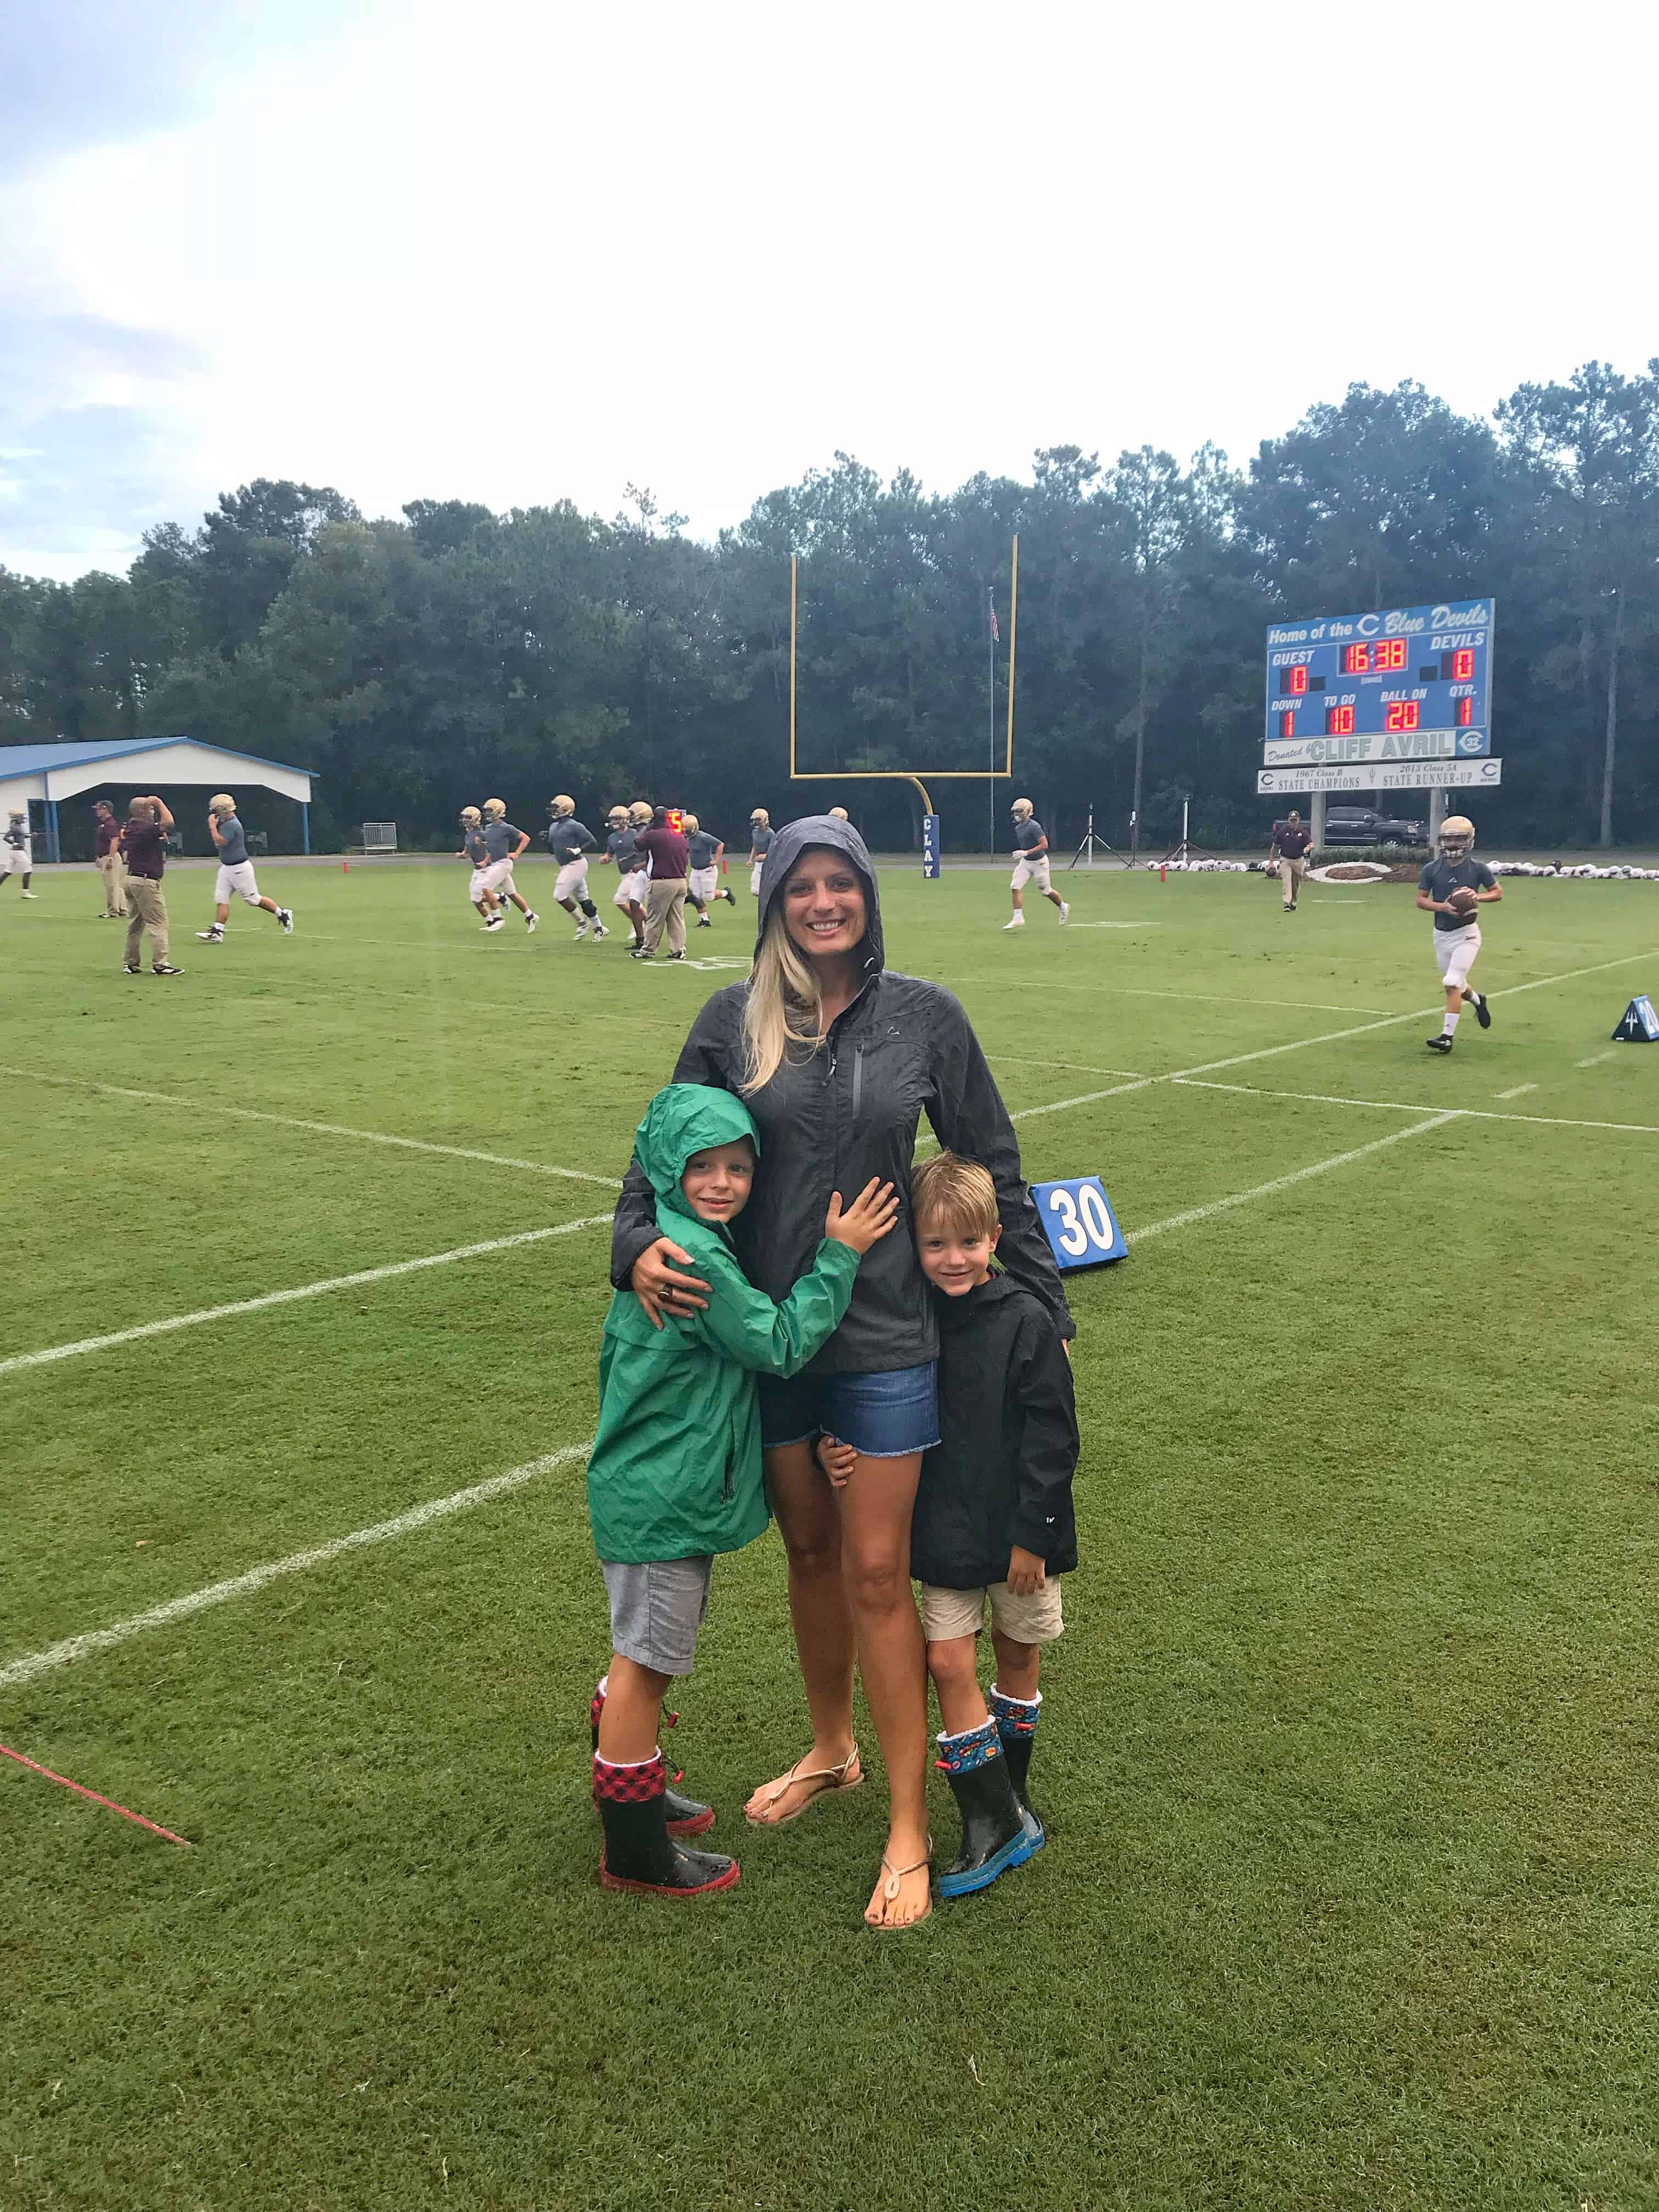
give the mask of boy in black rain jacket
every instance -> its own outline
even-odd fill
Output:
[[[978,1891],[1042,1847],[1045,1832],[1025,1798],[1028,1770],[1042,1700],[1038,1684],[1042,1646],[1063,1632],[1060,1578],[1078,1565],[1071,1484],[1080,1449],[1070,1364],[1053,1310],[989,1263],[1000,1233],[994,1182],[979,1164],[942,1152],[914,1170],[911,1199],[918,1256],[933,1287],[940,1335],[939,1386],[940,1442],[925,1455],[911,1526],[911,1556],[941,1720],[939,1759],[963,1816],[963,1850],[938,1881],[942,1899]],[[976,1640],[988,1608],[997,1666],[988,1704],[977,1680]],[[825,1438],[818,1455],[831,1480],[845,1480],[854,1455]]]

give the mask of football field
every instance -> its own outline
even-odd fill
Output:
[[[724,1564],[672,1749],[744,1868],[735,1893],[677,1906],[599,1891],[586,1706],[608,1641],[582,1491],[614,1196],[637,1121],[703,998],[746,968],[755,908],[745,887],[675,968],[570,940],[545,862],[520,871],[544,925],[481,934],[459,864],[261,867],[297,933],[237,908],[222,949],[201,945],[211,878],[168,874],[179,980],[125,977],[93,873],[42,872],[39,903],[0,911],[6,1264],[0,1267],[0,1742],[189,1839],[185,1850],[0,1759],[5,2004],[0,2031],[0,2205],[349,2212],[830,2208],[1622,2208],[1658,2200],[1659,1731],[1654,1727],[1659,1051],[1608,1042],[1631,994],[1659,988],[1659,884],[1513,881],[1481,920],[1494,1024],[1431,1056],[1442,992],[1409,888],[1309,885],[1294,919],[1261,877],[1077,874],[1068,928],[1036,897],[1011,937],[1003,873],[885,868],[888,964],[945,982],[965,1003],[1017,1121],[1030,1179],[1099,1173],[1131,1242],[1126,1261],[1070,1279],[1083,1453],[1067,1633],[1048,1658],[1031,1790],[1052,1838],[1030,1866],[898,1938],[860,1925],[884,1833],[878,1759],[872,1786],[770,1835],[744,1827],[743,1797],[805,1747],[776,1532]],[[936,1838],[954,1849],[955,1812],[935,1776]]]

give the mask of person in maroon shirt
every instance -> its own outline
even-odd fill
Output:
[[[103,918],[125,918],[127,909],[125,889],[125,871],[119,848],[121,827],[109,802],[100,800],[94,802],[95,830],[95,861],[104,879],[106,903]]]
[[[167,834],[173,828],[173,817],[158,796],[134,796],[120,834],[120,848],[127,874],[127,894],[130,913],[124,960],[126,973],[138,975],[143,937],[147,930],[151,939],[152,969],[156,975],[173,976],[182,972],[168,963],[169,924],[161,883],[165,865]]]
[[[1307,855],[1312,842],[1311,833],[1303,823],[1298,811],[1291,810],[1286,821],[1274,823],[1269,857],[1278,859],[1285,912],[1296,911],[1298,890],[1307,871]]]
[[[650,858],[652,872],[647,898],[647,919],[643,946],[629,953],[631,958],[651,959],[666,928],[670,960],[682,960],[687,956],[684,911],[688,886],[689,849],[686,837],[670,823],[668,809],[659,805],[653,811],[651,826],[635,831],[635,846]]]

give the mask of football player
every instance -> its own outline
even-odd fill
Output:
[[[597,849],[596,841],[585,825],[574,818],[574,800],[569,795],[557,794],[548,804],[550,821],[546,835],[547,848],[560,866],[555,885],[555,899],[570,915],[580,915],[573,941],[582,941],[591,928],[595,943],[602,940],[609,933],[599,919],[588,887],[586,853]]]
[[[1011,810],[1014,825],[1015,866],[1011,878],[1011,892],[1013,912],[1010,921],[1003,926],[1006,932],[1022,928],[1025,924],[1023,903],[1024,887],[1029,881],[1057,908],[1060,923],[1067,922],[1070,907],[1052,887],[1049,876],[1048,842],[1042,824],[1036,820],[1031,800],[1023,798],[1014,801]]]
[[[293,912],[259,893],[243,826],[239,820],[233,795],[221,792],[209,800],[208,828],[219,860],[215,890],[215,919],[208,929],[196,933],[198,939],[217,945],[224,942],[232,895],[240,896],[247,904],[273,915],[285,934],[294,933]]]
[[[30,888],[33,869],[31,840],[27,811],[15,808],[9,811],[6,830],[0,836],[0,885],[14,872],[21,876],[21,897],[34,901],[38,896]]]
[[[610,809],[605,817],[607,835],[601,863],[612,863],[617,867],[619,878],[612,902],[628,915],[631,929],[629,950],[643,945],[643,907],[631,896],[631,878],[640,861],[628,806],[619,804]]]
[[[682,829],[688,841],[688,901],[698,910],[697,927],[712,927],[708,906],[723,899],[735,906],[735,897],[730,888],[720,883],[720,870],[725,850],[723,842],[702,830],[695,813],[686,812],[682,815]]]
[[[485,876],[489,866],[489,851],[483,837],[480,809],[470,805],[462,809],[459,818],[464,843],[458,856],[470,860],[472,869],[468,895],[484,920],[484,929],[491,932],[504,926],[505,917]]]
[[[534,933],[539,918],[516,890],[513,874],[514,863],[528,848],[528,835],[507,821],[505,802],[499,799],[486,799],[482,811],[482,833],[489,857],[484,877],[490,891],[510,901],[524,915],[528,933]]]
[[[1416,899],[1418,908],[1434,914],[1434,952],[1446,994],[1442,1032],[1425,1040],[1428,1048],[1442,1054],[1450,1053],[1462,1006],[1472,1005],[1481,1029],[1492,1026],[1487,995],[1471,988],[1468,978],[1483,939],[1476,916],[1479,905],[1501,901],[1502,889],[1489,867],[1472,856],[1475,827],[1467,817],[1449,816],[1441,824],[1438,854],[1421,872]]]
[[[751,893],[758,899],[762,869],[766,854],[772,843],[774,833],[769,824],[769,813],[764,807],[758,807],[751,811],[750,858]]]

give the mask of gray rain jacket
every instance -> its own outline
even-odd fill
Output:
[[[863,987],[816,1051],[789,1059],[763,1091],[744,1100],[761,1132],[761,1153],[752,1199],[731,1230],[749,1279],[779,1303],[813,1263],[832,1191],[849,1202],[872,1176],[893,1183],[904,1202],[898,1226],[865,1255],[845,1319],[805,1371],[815,1374],[884,1372],[936,1358],[939,1338],[931,1292],[915,1254],[908,1201],[910,1167],[922,1112],[944,1147],[984,1164],[995,1182],[1003,1232],[996,1256],[1011,1278],[1043,1301],[1067,1338],[1075,1333],[1056,1268],[1022,1172],[1017,1137],[964,1009],[947,989],[921,979],[886,971],[878,890],[871,857],[856,830],[831,817],[809,817],[780,830],[765,859],[759,892],[758,933],[799,854],[810,846],[845,853],[863,878],[867,907]],[[745,981],[715,993],[699,1013],[673,1072],[674,1082],[714,1085],[742,1096]],[[652,1187],[635,1161],[630,1164],[614,1219],[611,1281],[623,1287],[638,1256],[659,1235]]]

